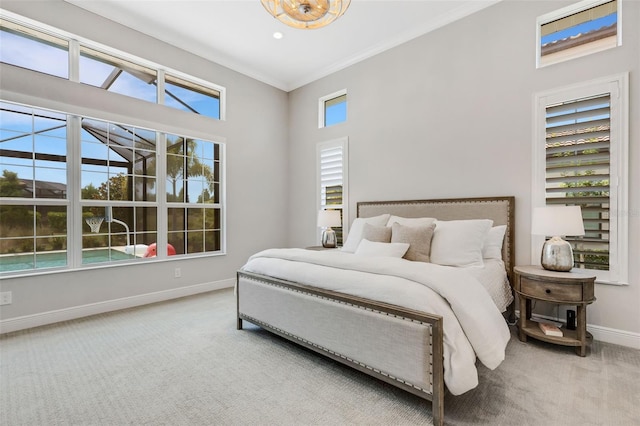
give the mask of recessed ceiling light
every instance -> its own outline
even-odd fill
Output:
[[[283,33],[279,32],[274,32],[273,35],[274,38],[279,40],[283,38]]]

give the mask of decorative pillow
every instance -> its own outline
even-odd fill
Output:
[[[468,220],[436,221],[436,226],[431,245],[431,262],[442,265],[453,266],[483,266],[483,261],[482,252],[484,241],[490,228],[492,227],[494,221],[486,219],[481,219],[477,220]]]
[[[357,250],[355,251],[355,255],[368,256],[378,256],[402,258],[409,248],[409,244],[405,243],[389,243],[373,242],[366,239],[362,239],[359,244]]]
[[[502,260],[502,250],[503,242],[506,230],[507,225],[499,225],[491,228],[488,232],[484,242],[483,249],[483,259],[495,259]]]
[[[422,217],[424,218],[408,218],[397,216],[391,215],[388,220],[386,226],[391,227],[394,223],[398,223],[405,226],[427,226],[433,223],[437,220],[434,218]]]
[[[436,224],[432,223],[426,226],[406,226],[396,222],[392,226],[391,243],[409,243],[410,247],[403,257],[407,260],[425,262],[430,262],[431,243]]]
[[[390,227],[382,226],[374,226],[369,223],[365,223],[363,227],[362,239],[366,239],[373,242],[380,242],[387,243],[391,242],[392,229]]]
[[[384,226],[387,222],[390,216],[389,213],[369,218],[357,218],[353,221],[346,240],[342,249],[344,251],[354,253],[356,250],[362,238],[363,224],[368,223],[375,226]]]

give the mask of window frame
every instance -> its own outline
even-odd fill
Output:
[[[622,73],[537,93],[534,97],[534,134],[532,140],[532,208],[545,206],[546,154],[545,150],[546,132],[546,109],[548,105],[584,98],[610,92],[610,202],[610,258],[608,271],[584,269],[595,274],[598,283],[621,285],[629,285],[629,262],[628,258],[629,240],[628,218],[629,210],[629,73]],[[539,264],[541,248],[544,241],[544,236],[531,236],[531,264]]]
[[[316,215],[318,211],[325,208],[322,197],[322,172],[321,157],[322,151],[330,149],[342,148],[342,203],[340,206],[334,205],[330,206],[334,209],[338,209],[342,210],[342,225],[343,245],[349,230],[349,217],[348,174],[348,137],[342,137],[337,139],[321,142],[316,145]],[[316,238],[318,244],[321,240],[321,230],[316,227]],[[316,224],[315,215],[312,223]]]
[[[318,128],[322,128],[329,127],[346,122],[347,117],[345,113],[345,120],[341,122],[330,125],[329,126],[325,125],[326,113],[326,103],[332,100],[343,96],[347,97],[347,89],[343,89],[319,98],[318,105]]]
[[[167,203],[165,179],[157,178],[161,175],[166,177],[166,138],[167,132],[125,123],[115,123],[109,119],[95,118],[109,124],[118,124],[156,132],[156,149],[155,156],[157,160],[156,181],[156,196],[154,201],[134,200],[102,200],[82,199],[82,151],[80,147],[82,127],[80,123],[83,118],[90,118],[78,114],[37,106],[2,100],[3,103],[23,108],[66,116],[66,143],[67,151],[66,182],[67,188],[65,198],[9,197],[0,199],[3,204],[21,206],[57,206],[66,208],[66,265],[8,271],[0,271],[0,277],[30,276],[62,271],[110,267],[169,259],[166,253],[159,253],[155,260],[138,258],[91,263],[83,263],[83,237],[90,235],[82,231],[87,228],[82,214],[83,208],[112,206],[129,208],[148,207],[156,208],[156,223],[154,227],[158,246],[163,247],[168,241],[167,211],[171,208],[193,208],[216,209],[220,212],[219,217],[220,249],[215,251],[207,251],[179,254],[171,258],[190,258],[226,255],[226,143],[216,137],[192,137],[195,139],[216,144],[219,148],[219,172],[218,181],[220,194],[219,202],[204,206],[200,203]],[[115,235],[123,235],[121,227],[111,230],[105,220],[102,225],[101,234],[106,235],[111,239]],[[131,227],[131,243],[136,244],[135,235],[148,232],[144,230],[136,230],[134,221]],[[33,238],[39,237],[35,230]],[[110,243],[105,248],[111,248]]]
[[[617,21],[616,46],[598,48],[594,48],[581,52],[577,52],[569,53],[564,57],[549,61],[546,63],[542,63],[542,48],[541,44],[542,34],[542,26],[549,23],[596,7],[610,2],[612,0],[585,0],[551,12],[538,17],[536,21],[536,67],[537,69],[556,64],[602,51],[622,45],[622,0],[617,0]],[[585,46],[589,46],[588,42]]]

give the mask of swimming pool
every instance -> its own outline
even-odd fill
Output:
[[[31,253],[27,254],[17,254],[0,256],[0,272],[6,272],[50,268],[67,266],[67,251],[57,251],[55,252],[44,252],[35,254]],[[118,250],[106,248],[107,249],[95,249],[83,250],[82,257],[82,265],[88,264],[131,259],[135,257]]]

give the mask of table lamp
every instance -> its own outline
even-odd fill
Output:
[[[541,264],[544,269],[554,271],[569,272],[573,267],[574,261],[572,248],[570,243],[562,239],[560,236],[581,236],[585,234],[581,210],[580,206],[547,206],[534,208],[532,220],[532,234],[537,235],[551,236],[552,237],[544,243],[541,255]]]
[[[337,227],[341,226],[341,215],[339,210],[320,210],[318,214],[317,226],[323,228],[322,236],[321,239],[323,248],[335,248],[337,245],[337,239],[335,231],[330,228],[333,226]]]

